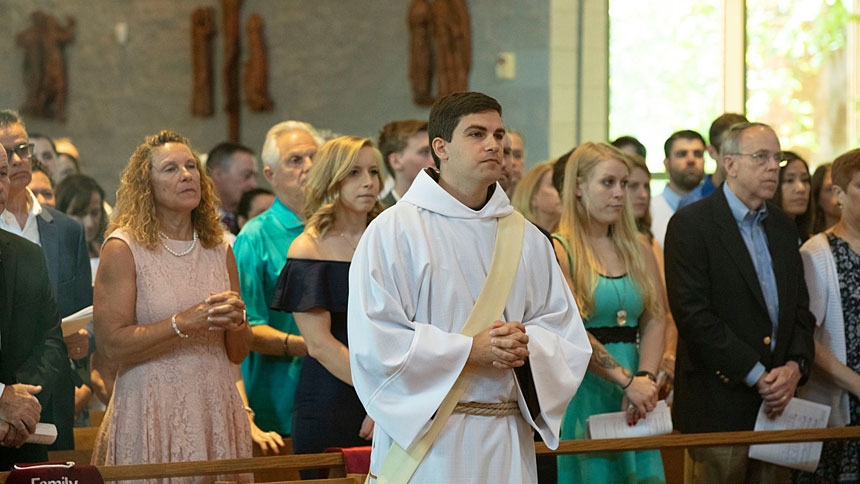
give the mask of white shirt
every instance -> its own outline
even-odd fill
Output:
[[[40,237],[36,217],[42,213],[42,208],[32,192],[26,188],[31,204],[27,219],[22,230],[14,214],[7,209],[0,213],[0,228],[7,231],[20,236],[36,244],[41,246]]]
[[[359,243],[351,265],[348,322],[351,370],[354,386],[370,417],[375,421],[370,473],[377,474],[393,440],[405,448],[428,431],[430,420],[466,364],[473,339],[459,334],[484,284],[494,247],[497,219],[514,210],[498,184],[489,202],[477,212],[465,206],[440,187],[426,172],[421,172],[401,201],[373,220]],[[537,481],[532,429],[537,429],[550,449],[558,447],[560,422],[585,373],[591,350],[578,310],[546,237],[531,224],[527,224],[523,252],[502,320],[524,322],[529,338],[530,364],[541,407],[536,419],[531,418],[512,370],[478,369],[461,401],[494,402],[519,401],[520,414],[506,417],[482,417],[453,413],[410,482],[414,483],[465,482],[524,483]]]

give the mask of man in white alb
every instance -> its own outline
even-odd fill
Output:
[[[514,211],[497,181],[502,171],[502,144],[505,134],[499,102],[481,93],[456,93],[437,100],[429,115],[429,134],[433,156],[440,170],[438,176],[431,169],[420,173],[400,203],[382,213],[370,224],[357,248],[351,267],[348,312],[350,362],[354,386],[369,415],[376,421],[370,471],[375,480],[393,441],[406,448],[425,434],[440,405],[464,368],[475,373],[460,402],[506,403],[514,409],[505,416],[479,416],[455,410],[417,468],[410,483],[468,482],[537,483],[533,434],[535,428],[550,448],[557,447],[560,421],[587,368],[591,350],[579,313],[544,234],[527,222],[522,252],[501,321],[485,321],[485,329],[472,338],[460,334],[486,279],[494,249],[498,219]]]

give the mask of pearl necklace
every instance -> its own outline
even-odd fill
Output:
[[[162,245],[166,250],[168,252],[174,256],[178,257],[182,257],[188,255],[196,246],[198,238],[198,233],[197,235],[196,229],[193,233],[193,240],[191,244],[185,251],[181,252],[177,252],[173,250],[167,245],[165,241],[170,239],[163,233],[159,231],[159,236],[161,240]]]

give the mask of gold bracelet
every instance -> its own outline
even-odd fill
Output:
[[[288,347],[289,339],[291,335],[290,333],[286,333],[286,336],[283,342],[283,355],[289,355]]]
[[[248,414],[252,420],[254,419],[255,415],[255,413],[252,408],[248,406],[243,406],[244,409]]]

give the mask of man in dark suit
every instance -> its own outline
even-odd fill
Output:
[[[3,110],[0,114],[0,142],[5,150],[8,160],[10,182],[5,211],[0,213],[0,229],[6,230],[41,246],[54,296],[61,316],[65,317],[92,304],[91,272],[83,227],[77,222],[60,212],[47,207],[42,207],[27,188],[32,176],[31,147],[23,121],[15,111]],[[58,438],[53,450],[66,450],[74,447],[73,427],[75,399],[75,387],[70,363],[60,378],[54,400]],[[88,354],[89,338],[72,335],[68,339],[69,350],[77,360]]]
[[[38,462],[47,460],[47,447],[42,445],[22,444],[35,429],[36,422],[54,422],[53,400],[58,378],[68,370],[68,357],[60,326],[60,318],[53,297],[43,256],[38,246],[0,229],[0,470],[8,470],[15,462]],[[5,150],[0,150],[0,213],[4,209],[9,186],[7,155]]]
[[[808,297],[794,223],[776,207],[766,202],[775,194],[782,155],[777,135],[769,126],[758,123],[744,123],[733,126],[726,135],[721,152],[728,180],[710,196],[678,211],[669,222],[665,248],[666,278],[669,300],[679,333],[673,415],[675,426],[683,433],[752,430],[762,402],[770,419],[781,414],[799,386],[806,380],[813,357],[814,318],[808,310]],[[785,476],[785,469],[746,458],[748,446],[692,449],[687,453],[685,482],[773,482]]]

